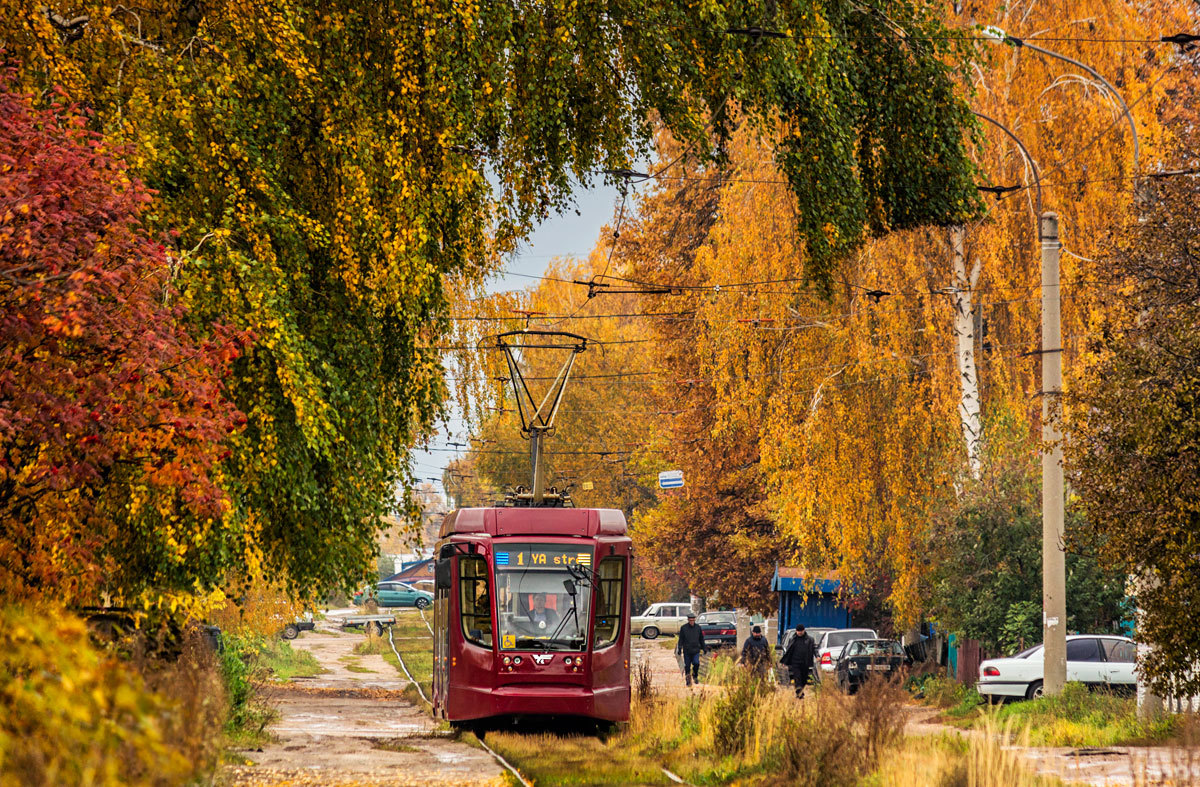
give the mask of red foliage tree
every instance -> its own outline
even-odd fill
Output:
[[[87,602],[105,593],[126,601],[149,589],[194,588],[216,582],[233,546],[224,525],[228,507],[217,476],[225,437],[245,420],[222,394],[221,379],[241,347],[238,338],[220,329],[210,338],[189,333],[170,284],[171,258],[141,227],[140,218],[153,198],[101,136],[87,130],[80,112],[60,101],[36,110],[31,97],[13,92],[8,75],[0,74],[0,594],[32,596],[51,593],[70,602]]]

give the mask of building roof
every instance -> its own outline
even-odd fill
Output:
[[[434,559],[426,559],[410,564],[401,571],[389,577],[385,581],[403,581],[412,582],[434,578]]]
[[[777,592],[838,593],[840,589],[841,581],[839,572],[835,571],[829,572],[816,571],[802,567],[785,567],[781,566],[776,568],[771,584],[771,590]]]

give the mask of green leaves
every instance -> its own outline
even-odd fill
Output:
[[[200,325],[225,321],[258,337],[227,382],[228,394],[249,420],[225,468],[234,507],[224,525],[242,543],[208,574],[262,570],[288,577],[296,593],[345,582],[369,565],[379,515],[391,507],[413,443],[430,430],[445,394],[436,360],[427,350],[446,329],[446,287],[476,280],[539,221],[568,204],[572,184],[629,164],[649,148],[655,121],[672,131],[692,160],[721,161],[740,117],[780,141],[779,156],[797,199],[809,279],[827,288],[838,259],[872,232],[924,222],[954,223],[972,211],[969,169],[962,139],[966,107],[954,93],[944,47],[898,41],[900,28],[920,38],[942,29],[930,14],[895,1],[870,10],[844,0],[683,4],[620,0],[560,0],[536,4],[420,0],[395,5],[281,0],[265,4],[160,2],[131,14],[91,5],[83,36],[67,40],[45,16],[6,0],[2,36],[30,89],[60,85],[94,110],[93,125],[134,148],[130,163],[160,193],[155,228],[177,230],[179,247],[190,252],[178,278],[187,305]],[[788,33],[786,39],[729,32],[755,28]]]

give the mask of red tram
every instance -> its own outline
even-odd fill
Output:
[[[574,716],[609,722],[628,720],[630,700],[630,651],[629,628],[631,543],[623,514],[618,510],[551,507],[464,508],[450,513],[443,522],[437,552],[436,574],[433,700],[435,716],[455,723],[498,717]]]

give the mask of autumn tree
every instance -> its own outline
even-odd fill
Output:
[[[764,501],[751,494],[743,498],[746,515],[764,510],[779,539],[778,559],[820,572],[837,569],[858,587],[885,594],[889,606],[905,624],[929,611],[931,569],[946,559],[944,534],[931,526],[959,507],[971,474],[967,442],[963,440],[961,344],[951,331],[963,321],[961,289],[970,289],[976,319],[986,332],[976,351],[983,443],[980,454],[1035,451],[1040,424],[1038,340],[1040,281],[1033,229],[1038,208],[1059,210],[1067,249],[1063,263],[1064,342],[1068,382],[1078,350],[1114,295],[1095,253],[1106,230],[1132,201],[1132,157],[1129,136],[1114,118],[1111,101],[1067,65],[1015,47],[980,52],[971,73],[972,105],[1016,130],[1042,171],[1041,193],[1012,139],[989,123],[977,158],[983,184],[1003,184],[1013,195],[991,204],[990,215],[964,227],[964,266],[978,271],[974,278],[956,272],[950,231],[932,227],[899,231],[868,243],[841,264],[825,297],[804,286],[808,273],[804,238],[792,231],[791,215],[804,210],[758,139],[735,135],[729,146],[731,168],[680,172],[659,186],[666,191],[704,185],[716,191],[715,219],[690,256],[666,265],[654,254],[631,257],[619,275],[659,287],[681,286],[677,295],[657,299],[654,309],[687,309],[692,331],[663,354],[690,357],[691,378],[703,392],[685,426],[705,426],[688,436],[719,458],[732,437],[755,446]],[[1177,3],[1152,4],[1131,15],[1121,3],[1097,2],[1086,4],[1087,30],[1077,29],[1080,6],[1048,19],[1040,12],[1035,27],[1061,23],[1067,31],[1052,46],[1091,64],[1122,83],[1141,133],[1143,168],[1159,157],[1169,133],[1162,118],[1183,78],[1173,49],[1153,44],[1139,48],[1102,46],[1091,38],[1148,39],[1187,20]],[[1021,36],[1022,5],[969,5],[949,24],[998,24]],[[1024,439],[989,447],[986,436],[1006,417]],[[677,538],[697,532],[697,550],[737,542],[680,527]],[[682,461],[692,448],[672,440],[671,461]],[[676,225],[666,220],[648,231],[668,238]],[[659,514],[675,522],[682,514],[664,507]]]
[[[220,328],[210,337],[190,331],[170,275],[178,263],[143,223],[154,207],[150,192],[129,171],[123,153],[85,127],[85,117],[55,93],[48,109],[34,109],[32,96],[13,91],[11,72],[0,81],[0,447],[0,592],[9,597],[51,595],[65,602],[97,603],[104,593],[117,603],[180,597],[219,584],[228,554],[241,550],[241,534],[224,527],[230,504],[220,463],[229,455],[225,444],[246,421],[222,393],[222,378],[240,351],[233,334]]]
[[[1200,421],[1196,409],[1200,370],[1200,266],[1194,239],[1200,222],[1200,184],[1190,175],[1162,177],[1147,188],[1154,196],[1139,216],[1131,216],[1100,261],[1122,288],[1089,348],[1085,370],[1069,399],[1072,428],[1065,443],[1072,487],[1095,529],[1092,540],[1109,562],[1137,581],[1138,639],[1153,646],[1141,664],[1152,685],[1164,696],[1200,693],[1198,621],[1200,560],[1200,494]],[[1177,153],[1167,170],[1194,172],[1200,167],[1194,114],[1185,101],[1176,109]]]
[[[249,419],[224,469],[239,528],[255,535],[256,555],[300,591],[345,580],[369,562],[377,519],[405,474],[410,446],[429,431],[445,395],[437,339],[446,327],[447,289],[472,282],[537,221],[567,204],[573,183],[627,167],[648,144],[654,117],[704,157],[720,157],[737,113],[764,128],[784,127],[777,146],[780,165],[806,209],[792,218],[809,243],[810,278],[827,283],[836,259],[874,230],[923,223],[964,221],[977,211],[963,130],[971,121],[951,77],[960,46],[923,6],[889,0],[869,8],[850,1],[658,4],[621,0],[579,4],[466,4],[437,0],[385,5],[293,0],[265,4],[163,0],[133,7],[90,1],[72,6],[0,3],[0,35],[31,89],[58,83],[95,110],[94,126],[134,145],[133,168],[163,195],[154,224],[179,229],[178,248],[190,252],[179,272],[182,293],[198,322],[226,321],[258,337],[229,380],[229,394]]]

